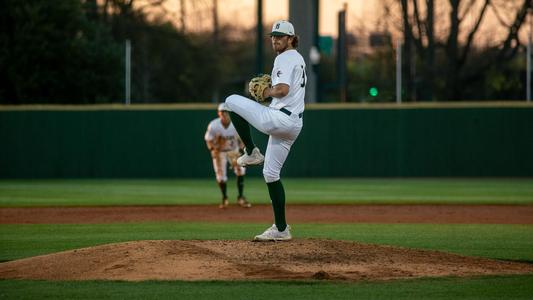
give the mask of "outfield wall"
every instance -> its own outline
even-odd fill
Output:
[[[300,177],[359,176],[365,177],[426,176],[533,176],[533,105],[519,103],[463,104],[430,104],[397,105],[309,105],[304,115],[304,127],[287,160],[282,176]],[[91,178],[212,177],[211,159],[202,139],[208,122],[216,116],[215,105],[138,105],[127,106],[112,105],[108,106],[21,106],[0,108],[0,178]],[[258,144],[264,149],[267,137],[253,131]],[[250,174],[260,177],[261,171],[258,167],[249,169]]]

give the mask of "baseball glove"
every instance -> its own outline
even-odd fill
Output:
[[[270,75],[266,74],[264,74],[256,77],[252,78],[249,84],[249,91],[252,97],[258,101],[261,102],[265,100],[263,96],[264,90],[267,88],[271,87],[271,79]]]
[[[236,161],[241,155],[238,150],[233,150],[235,151],[231,151],[227,152],[227,156],[228,162],[229,160],[232,165],[237,165]]]

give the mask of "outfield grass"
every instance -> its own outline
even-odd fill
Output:
[[[289,204],[303,203],[318,204],[497,204],[533,204],[533,180],[529,179],[369,179],[346,178],[307,179],[288,178],[283,180]],[[102,205],[158,205],[181,204],[207,204],[218,203],[220,197],[218,187],[213,179],[189,180],[0,180],[0,206],[69,206]],[[262,178],[246,178],[245,193],[254,204],[269,203],[267,191]],[[236,197],[235,179],[231,177],[228,187],[230,197]]]
[[[447,278],[408,280],[384,282],[338,283],[303,282],[191,282],[171,281],[125,282],[109,281],[62,282],[5,280],[0,282],[0,298],[5,299],[156,299],[244,299],[249,300],[254,299],[306,299],[425,299],[430,300],[453,299],[481,299],[485,300],[516,299],[530,299],[533,294],[533,275],[518,276],[465,278]]]
[[[266,282],[262,281],[214,282],[153,281],[141,282],[101,281],[67,282],[12,280],[0,280],[0,299],[96,299],[100,298],[157,299],[385,299],[530,299],[533,294],[533,275],[518,276],[494,276],[471,278],[444,278],[407,280],[383,282],[336,283],[326,282]],[[533,180],[527,179],[285,179],[288,203],[332,204],[336,203],[359,204],[533,204]],[[533,225],[463,224],[291,224],[295,238],[328,238],[442,251],[465,255],[528,262],[533,263]],[[152,223],[0,225],[0,261],[4,261],[107,243],[154,239],[168,240],[185,239],[249,239],[270,224],[150,222]],[[219,201],[219,192],[214,180],[0,180],[0,206],[56,206],[203,204],[210,205]],[[255,203],[269,203],[266,187],[261,178],[247,178],[246,194]],[[234,178],[229,184],[230,196],[235,197]]]
[[[326,238],[425,249],[431,249],[472,256],[479,256],[491,258],[533,262],[533,226],[523,225],[436,224],[291,224],[295,238]],[[249,239],[264,230],[267,224],[190,223],[117,223],[113,224],[51,224],[5,225],[0,226],[0,260],[5,261],[20,258],[102,244],[139,240],[214,239]]]

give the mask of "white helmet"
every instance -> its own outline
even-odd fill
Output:
[[[272,28],[272,32],[269,34],[272,36],[283,36],[287,35],[290,36],[294,36],[295,34],[294,28],[292,24],[288,21],[284,20],[281,20],[274,23]]]

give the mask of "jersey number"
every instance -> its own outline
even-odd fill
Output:
[[[303,65],[301,65],[302,71],[302,82],[300,86],[303,87],[305,87],[306,81],[306,76],[305,69]]]

